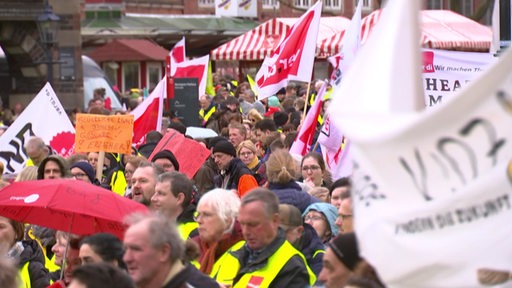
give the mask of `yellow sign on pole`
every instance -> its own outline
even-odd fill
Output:
[[[91,152],[100,151],[129,154],[131,153],[131,148],[133,131],[134,119],[133,115],[111,115],[107,116],[103,115],[87,114],[77,114],[75,144],[75,151],[80,152]]]

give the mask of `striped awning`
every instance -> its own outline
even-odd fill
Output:
[[[492,39],[492,29],[461,15],[449,10],[423,10],[421,13],[421,43],[424,48],[465,51],[481,51],[485,52],[489,51],[490,46]],[[328,44],[319,46],[320,50],[318,54],[328,56],[335,55],[340,52],[342,40],[345,30],[323,41]],[[366,42],[379,20],[382,10],[377,10],[362,19],[361,34],[361,38],[362,46]]]
[[[262,60],[273,51],[294,24],[300,18],[274,18],[262,24],[248,32],[212,50],[211,55],[211,60]],[[319,47],[324,39],[328,38],[346,29],[351,21],[347,18],[343,17],[321,17],[317,45],[317,55],[319,51]]]

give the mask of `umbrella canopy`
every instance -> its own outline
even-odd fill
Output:
[[[34,224],[80,235],[88,235],[100,232],[108,232],[122,238],[125,228],[122,222],[124,217],[134,212],[146,212],[147,208],[143,205],[127,198],[122,197],[106,189],[81,181],[66,179],[52,179],[21,182],[16,182],[0,190],[0,215],[20,222]]]
[[[213,130],[209,128],[197,127],[187,127],[186,134],[187,135],[195,139],[202,138],[209,138],[214,137],[219,135]]]

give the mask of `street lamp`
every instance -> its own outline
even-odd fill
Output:
[[[55,43],[57,43],[57,38],[59,29],[59,25],[60,17],[54,14],[52,8],[46,0],[45,3],[42,14],[39,15],[37,19],[37,26],[39,33],[40,37],[40,41],[43,45],[46,53],[47,75],[47,81],[52,85],[53,77],[53,63],[52,48]]]

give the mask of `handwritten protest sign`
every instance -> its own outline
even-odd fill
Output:
[[[191,179],[207,158],[212,152],[197,142],[187,138],[182,134],[171,128],[171,131],[165,134],[158,144],[149,158],[151,160],[155,154],[163,150],[168,150],[172,152],[178,160],[180,167],[180,172],[184,173]]]
[[[76,131],[75,150],[81,152],[100,151],[129,154],[131,153],[131,148],[133,128],[134,119],[133,115],[110,115],[110,116],[86,114],[77,114]]]

